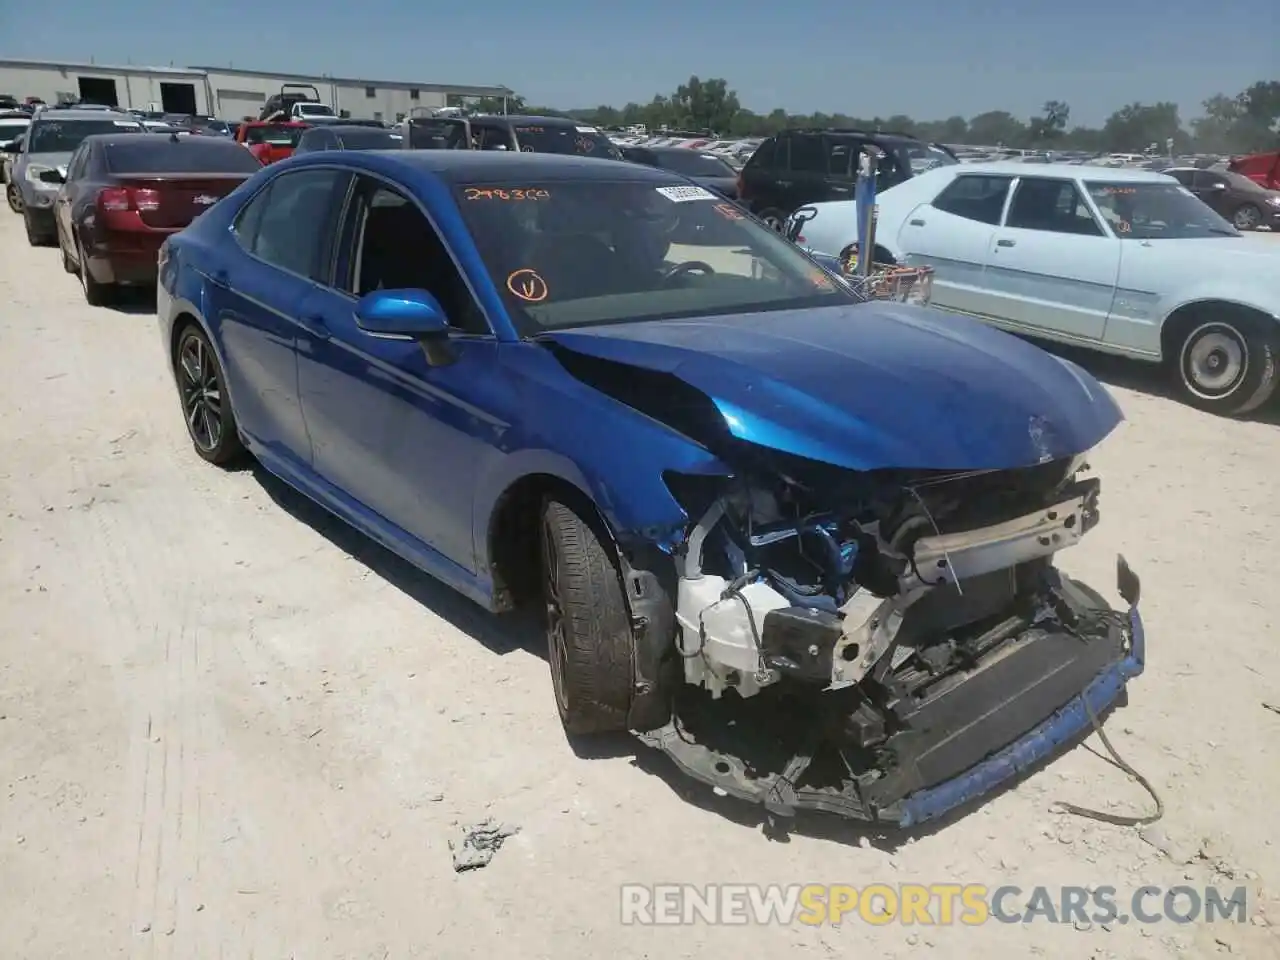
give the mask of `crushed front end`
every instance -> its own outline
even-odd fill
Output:
[[[1113,611],[1098,593],[1055,569],[1054,554],[1079,542],[1098,522],[1100,483],[1080,457],[1016,469],[961,472],[887,470],[856,472],[772,452],[731,479],[670,475],[667,481],[694,521],[676,559],[677,648],[668,665],[675,705],[665,726],[635,732],[647,743],[666,752],[684,772],[731,795],[763,804],[774,817],[811,809],[906,827],[927,821],[987,792],[1043,758],[1087,727],[1143,668],[1143,630],[1137,611],[1139,582],[1121,558],[1116,585],[1129,610]]]

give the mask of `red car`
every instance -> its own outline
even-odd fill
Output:
[[[1280,150],[1233,158],[1228,165],[1228,171],[1246,176],[1267,190],[1280,190]]]
[[[307,124],[289,121],[281,122],[258,122],[244,122],[236,132],[236,141],[247,147],[263,166],[291,156],[303,132],[309,128]]]
[[[60,170],[43,171],[40,178],[63,183],[54,204],[55,222],[65,270],[79,274],[87,301],[94,306],[109,303],[121,285],[155,286],[158,252],[165,239],[189,225],[194,219],[261,169],[261,164],[242,147],[223,137],[128,133],[88,136],[71,156],[64,175]]]

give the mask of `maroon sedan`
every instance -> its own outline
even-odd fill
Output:
[[[192,220],[263,168],[256,158],[229,138],[180,135],[179,134],[101,134],[86,138],[72,156],[64,172],[49,170],[41,176],[63,184],[55,203],[56,227],[65,270],[79,274],[87,301],[95,306],[108,304],[122,285],[152,286],[156,283],[158,250],[165,239],[190,224]]]

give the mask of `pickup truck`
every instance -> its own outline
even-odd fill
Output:
[[[294,121],[274,122],[255,121],[242,123],[235,133],[236,141],[246,146],[263,165],[268,165],[291,156],[308,124]]]
[[[1232,158],[1228,165],[1228,170],[1245,176],[1266,189],[1280,190],[1280,150]]]

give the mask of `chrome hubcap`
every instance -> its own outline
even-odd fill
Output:
[[[1260,212],[1251,207],[1246,207],[1237,211],[1233,219],[1236,227],[1240,229],[1251,229],[1256,225],[1260,217]]]
[[[179,355],[179,377],[183,406],[190,435],[199,448],[209,453],[217,447],[222,437],[221,392],[213,359],[202,338],[193,334],[184,340]]]
[[[1243,337],[1233,328],[1225,324],[1214,323],[1201,326],[1187,339],[1181,359],[1183,378],[1192,393],[1204,399],[1217,399],[1228,395],[1238,387],[1245,374],[1248,362],[1248,350]]]

